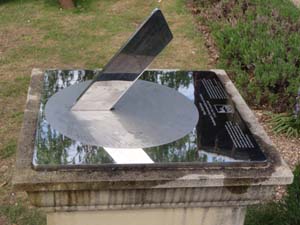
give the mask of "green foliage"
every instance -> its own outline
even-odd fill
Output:
[[[300,11],[288,0],[217,0],[213,1],[205,0],[194,0],[200,4],[199,10],[205,11],[208,16],[204,21],[211,29],[220,52],[220,67],[227,69],[232,76],[240,90],[244,98],[251,104],[268,106],[276,112],[284,112],[291,111],[297,94],[297,90],[300,85],[300,59],[299,55],[300,47]]]
[[[14,205],[0,206],[0,216],[2,216],[6,217],[9,222],[9,224],[24,225],[46,225],[46,219],[45,215],[41,212],[37,210],[33,209],[29,209],[24,206],[21,204],[18,204]]]
[[[245,223],[245,225],[296,225],[300,224],[300,165],[298,165],[294,172],[294,182],[288,186],[286,196],[279,202],[273,202],[260,206],[250,207],[247,212]]]
[[[288,186],[287,193],[287,194],[283,201],[279,206],[285,220],[287,220],[282,224],[287,225],[293,225],[300,224],[300,165],[298,165],[295,170],[294,173],[294,181],[292,185]]]
[[[13,155],[16,151],[16,149],[17,145],[15,140],[11,140],[1,149],[0,150],[0,159],[4,159],[9,157]]]
[[[271,203],[263,205],[248,207],[245,221],[245,225],[282,225],[283,218],[281,216],[280,211],[278,206],[279,205],[274,202]]]
[[[272,128],[275,133],[281,133],[285,134],[289,137],[299,137],[300,135],[300,119],[298,116],[285,114],[276,114],[278,115],[274,115],[270,121],[272,125]]]

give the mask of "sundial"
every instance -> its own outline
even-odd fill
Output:
[[[240,115],[231,96],[227,92],[223,82],[218,74],[212,71],[146,70],[155,57],[166,47],[173,37],[169,27],[160,9],[155,9],[151,14],[132,36],[107,64],[102,70],[93,71],[83,70],[60,71],[62,70],[45,71],[44,80],[34,151],[33,164],[36,169],[60,166],[77,167],[85,165],[98,167],[102,165],[145,164],[159,165],[183,163],[185,165],[195,165],[192,163],[237,163],[241,162],[266,163],[266,158],[261,148]]]
[[[151,82],[138,80],[139,77],[156,56],[165,48],[172,38],[172,34],[162,13],[159,9],[155,9],[150,16],[137,30],[127,42],[94,79],[77,84],[58,92],[48,100],[46,107],[46,118],[52,127],[66,136],[85,144],[111,148],[140,148],[157,146],[174,141],[188,134],[195,126],[198,120],[198,111],[193,103],[180,93],[170,88]]]
[[[227,75],[224,70],[194,71],[185,71],[168,69],[156,70],[146,69],[155,57],[165,48],[172,38],[172,34],[161,11],[156,9],[137,30],[127,42],[102,70],[33,70],[25,108],[24,119],[17,148],[15,172],[13,182],[15,189],[26,191],[31,204],[47,210],[47,225],[106,224],[167,224],[194,225],[203,224],[242,225],[244,221],[246,206],[271,199],[276,186],[290,184],[293,178],[292,174],[277,152],[267,135]]]

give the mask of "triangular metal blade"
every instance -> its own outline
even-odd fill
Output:
[[[75,111],[94,111],[111,110],[115,105],[134,83],[155,58],[166,46],[172,40],[173,36],[167,23],[160,9],[155,9],[151,14],[126,43],[95,78],[88,87],[82,93],[72,108]]]

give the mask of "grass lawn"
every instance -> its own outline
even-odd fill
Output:
[[[40,214],[27,208],[25,193],[13,193],[10,181],[12,175],[17,139],[22,120],[23,112],[31,71],[33,67],[48,68],[81,68],[92,69],[102,67],[135,29],[155,7],[160,7],[164,13],[174,34],[174,39],[168,47],[150,67],[155,68],[167,68],[194,69],[207,68],[208,62],[207,52],[204,46],[202,37],[196,31],[192,15],[187,11],[183,0],[150,0],[146,1],[134,0],[78,0],[78,8],[70,11],[61,10],[55,0],[0,0],[0,224],[41,224],[46,223]]]

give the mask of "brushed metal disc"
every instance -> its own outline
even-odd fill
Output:
[[[71,108],[78,97],[92,81],[87,81],[73,85],[58,92],[49,99],[46,105],[45,110],[46,119],[51,125],[51,127],[68,137],[84,144],[114,148],[141,148],[152,147],[169,143],[183,137],[193,130],[198,120],[198,111],[193,102],[175,90],[162,85],[146,81],[138,80],[119,102],[115,106],[114,110],[102,111],[72,111]],[[103,90],[97,89],[99,96]]]

